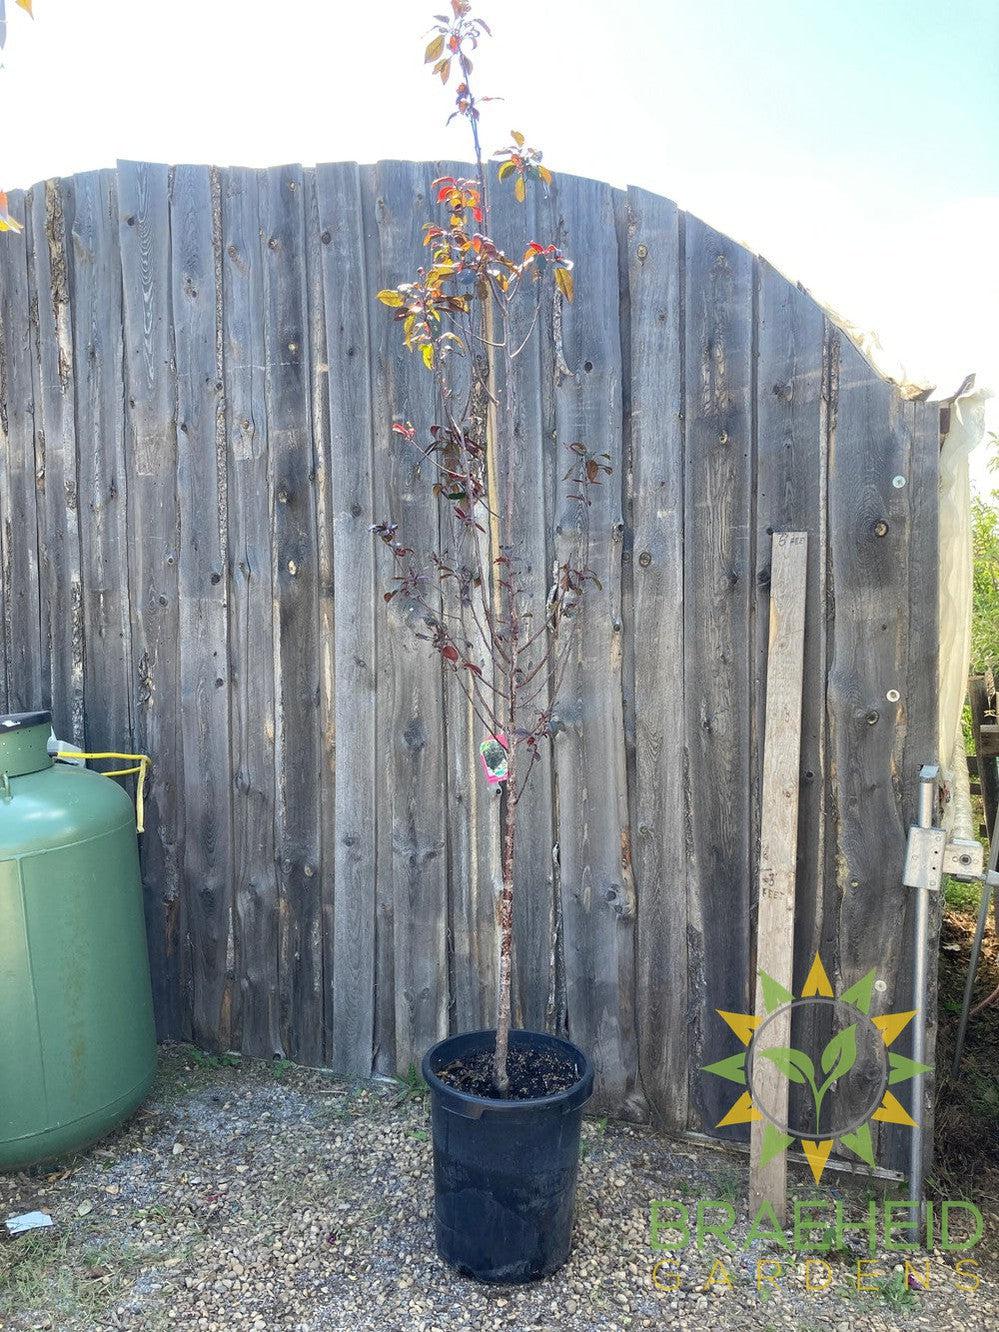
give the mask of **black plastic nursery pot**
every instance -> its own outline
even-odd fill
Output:
[[[423,1059],[422,1071],[431,1093],[435,1187],[436,1248],[443,1259],[463,1273],[482,1281],[518,1283],[539,1279],[565,1264],[570,1252],[583,1106],[593,1092],[593,1070],[585,1054],[570,1042],[550,1035],[521,1030],[510,1031],[510,1047],[553,1051],[571,1061],[578,1074],[575,1084],[562,1091],[532,1100],[500,1100],[468,1094],[443,1083],[436,1074],[459,1057],[494,1049],[495,1031],[489,1030],[452,1036],[431,1048]]]

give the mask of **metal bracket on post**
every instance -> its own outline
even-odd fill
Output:
[[[983,894],[976,945],[980,949],[990,886],[999,886],[996,861],[999,850],[999,835],[993,834],[993,848],[988,871],[984,870],[983,850],[978,842],[960,838],[949,841],[945,830],[936,826],[939,765],[924,765],[921,770],[917,823],[910,828],[903,872],[903,884],[917,891],[914,933],[913,1003],[915,1014],[912,1057],[917,1064],[925,1064],[926,1022],[925,1012],[929,907],[929,893],[940,891],[944,873],[964,881],[983,881],[987,889]],[[910,1199],[916,1208],[922,1205],[924,1178],[924,1132],[922,1122],[925,1111],[923,1093],[924,1075],[918,1072],[912,1079],[912,1117],[916,1124],[912,1132],[910,1158]],[[977,952],[973,946],[973,958],[957,1045],[955,1065],[960,1056]]]
[[[925,1063],[926,1026],[924,1009],[927,983],[927,946],[929,911],[929,891],[939,891],[942,879],[944,855],[947,839],[945,831],[934,827],[937,810],[938,765],[925,765],[921,768],[917,824],[910,829],[903,881],[917,893],[914,929],[913,1004],[916,1014],[913,1030],[912,1058],[918,1066]],[[909,1195],[914,1208],[921,1212],[924,1187],[924,1075],[917,1071],[912,1080],[912,1118],[915,1124],[911,1134]]]

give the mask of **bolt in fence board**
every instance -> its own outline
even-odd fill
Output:
[[[43,439],[44,475],[44,521],[40,526],[39,543],[46,553],[47,623],[42,625],[48,663],[43,672],[43,702],[50,707],[57,736],[82,746],[84,742],[84,634],[76,445],[73,340],[67,245],[73,214],[73,183],[50,180],[32,190],[31,240],[37,332],[35,355],[36,428]]]
[[[117,168],[119,242],[122,276],[128,526],[128,544],[135,745],[152,759],[146,786],[145,827],[140,846],[155,1011],[160,1039],[181,1034],[179,813],[183,776],[180,766],[178,562],[180,539],[177,489],[176,389],[170,267],[169,169],[140,163],[120,162]]]
[[[556,493],[556,550],[559,561],[576,560],[582,552],[600,585],[590,584],[582,605],[558,697],[555,747],[568,1033],[593,1059],[596,1075],[595,1102],[631,1118],[645,1118],[646,1104],[638,1083],[635,1020],[634,932],[636,908],[627,801],[622,692],[621,560],[624,526],[622,506],[622,357],[618,313],[620,299],[614,202],[607,185],[563,176],[554,195],[561,242],[575,261],[576,299],[561,308],[562,359],[555,399],[559,446],[579,440],[596,453],[607,452],[613,473],[590,491],[591,508],[570,499],[565,484]]]
[[[641,1079],[654,1121],[678,1130],[686,1129],[688,1117],[687,869],[684,801],[683,558],[683,330],[680,216],[674,204],[646,191],[629,188],[627,196],[627,269],[630,293],[631,405],[631,476],[633,623],[641,627],[633,646],[635,755],[633,840],[637,899],[637,1004]]]
[[[757,968],[790,992],[793,977],[802,701],[808,549],[807,532],[773,533],[768,621],[761,789],[761,832],[758,865],[759,884],[756,952]],[[787,1159],[783,1152],[762,1163],[764,1119],[755,1119],[751,1125],[749,1208],[754,1217],[765,1201],[783,1224],[786,1205]],[[778,1123],[787,1123],[789,1080],[769,1062],[753,1063],[753,1102],[767,1107]],[[791,1014],[783,1010],[774,1015],[769,1032],[770,1048],[788,1046],[791,1038]],[[761,981],[756,980],[754,1013],[762,1021],[768,1012]]]
[[[835,895],[825,893],[824,857],[826,769],[825,732],[826,515],[825,510],[827,421],[824,391],[824,318],[815,301],[762,260],[758,262],[758,367],[755,403],[757,421],[755,627],[753,678],[753,843],[760,839],[760,803],[770,615],[771,533],[799,531],[808,535],[797,847],[797,888],[795,901],[793,989],[799,994],[815,954],[821,950],[824,927],[835,914]],[[793,1045],[804,1050],[821,1049],[831,1033],[825,1010],[810,1006],[795,1011],[792,1020]],[[808,1089],[791,1086],[792,1122],[800,1122]]]
[[[379,760],[387,768],[391,822],[388,843],[393,881],[395,1068],[402,1070],[419,1061],[426,1048],[448,1031],[446,927],[447,923],[446,798],[442,668],[428,644],[413,639],[412,628],[425,632],[418,609],[400,594],[390,603],[383,628],[379,623]],[[438,534],[437,508],[431,493],[430,461],[420,461],[420,447],[390,433],[392,419],[420,424],[434,420],[433,384],[418,355],[407,351],[386,310],[373,315],[379,326],[381,360],[375,402],[376,516],[398,523],[402,542],[423,556],[435,547]],[[430,170],[425,164],[379,163],[375,176],[379,253],[372,291],[410,279],[420,251],[423,221],[430,211]],[[376,566],[378,587],[388,587],[395,572],[390,552],[379,541]]]
[[[258,171],[231,168],[222,175],[223,345],[228,502],[228,543],[230,563],[229,638],[232,777],[234,951],[238,985],[234,993],[233,1037],[243,1053],[270,1058],[282,1051],[278,1007],[278,876],[275,855],[275,728],[273,610],[270,511],[270,457],[265,392],[265,365],[262,309],[263,261],[259,239]]]
[[[745,250],[691,216],[686,225],[685,417],[684,678],[690,831],[688,951],[692,1014],[690,1064],[696,1070],[729,1054],[731,1034],[716,1010],[746,1011],[749,1003],[750,804],[750,582],[752,575],[752,421],[751,417],[752,259]],[[745,1126],[716,1130],[732,1099],[725,1081],[698,1075],[691,1086],[693,1127],[745,1139]]]
[[[177,367],[177,487],[180,515],[179,598],[180,729],[184,781],[182,807],[186,982],[190,987],[191,1037],[210,1051],[229,1048],[232,998],[229,971],[232,917],[228,635],[227,618],[228,587],[224,416],[222,410],[221,328],[217,326],[216,201],[211,170],[195,166],[176,167],[170,204],[172,293]]]
[[[335,840],[333,859],[335,902],[331,938],[326,940],[332,968],[329,1061],[336,1072],[357,1077],[370,1076],[375,1032],[375,957],[377,821],[381,813],[376,748],[376,603],[381,593],[375,582],[372,483],[372,419],[368,353],[370,320],[378,314],[372,307],[363,236],[360,173],[355,163],[316,167],[328,373],[332,564],[336,607],[334,626]]]
[[[84,660],[85,729],[88,749],[129,751],[133,748],[130,601],[128,567],[127,485],[124,432],[121,262],[119,253],[117,191],[114,171],[104,170],[75,177],[75,210],[72,224],[69,275],[73,317],[79,510],[80,514],[84,632],[88,646]]]
[[[318,568],[316,514],[316,460],[312,433],[307,294],[305,282],[303,173],[299,166],[270,168],[261,176],[259,194],[261,248],[263,256],[264,343],[267,369],[265,391],[271,457],[277,789],[277,852],[279,867],[279,980],[282,1048],[288,1057],[309,1065],[323,1063],[322,929],[319,764]]]
[[[0,515],[3,531],[5,601],[3,639],[8,689],[7,708],[11,711],[28,711],[41,706],[43,680],[37,499],[34,441],[35,435],[35,405],[32,378],[30,295],[28,268],[28,232],[6,235],[4,261],[0,268],[0,384],[0,428],[4,445]],[[24,193],[16,190],[9,195],[9,208],[13,217],[25,218],[26,202]]]
[[[842,334],[834,342],[835,415],[831,425],[828,502],[830,579],[835,608],[828,682],[828,716],[835,809],[835,849],[839,896],[838,939],[838,982],[845,988],[874,968],[889,986],[883,1000],[889,1011],[910,1007],[905,975],[911,935],[910,892],[901,886],[907,827],[901,803],[907,719],[905,693],[908,675],[911,516],[909,476],[913,426],[912,410],[875,372]],[[835,1093],[837,1121],[860,1116],[874,1091],[860,1067]],[[879,1135],[889,1150],[884,1163],[897,1165],[904,1157],[903,1135],[896,1131]],[[888,523],[887,536],[876,535],[879,521]],[[886,698],[891,689],[902,695],[895,704]]]

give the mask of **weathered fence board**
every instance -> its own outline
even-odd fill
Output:
[[[248,1053],[270,1057],[282,1051],[278,1010],[278,879],[275,852],[275,721],[269,434],[265,398],[265,358],[262,320],[263,276],[256,171],[227,172],[222,185],[223,303],[223,344],[230,568],[229,643],[235,966],[239,982],[233,993],[234,1019],[242,1033],[242,1048]]]
[[[752,258],[740,247],[693,218],[686,219],[685,413],[684,680],[691,837],[689,982],[694,989],[691,1064],[694,1068],[721,1059],[729,1050],[731,1035],[717,1011],[749,1011],[749,949],[732,947],[732,938],[750,939],[750,581],[752,574],[753,439],[751,406]],[[729,1087],[717,1078],[693,1078],[696,1126],[715,1126],[730,1106]],[[720,1131],[727,1136],[745,1136],[741,1127]]]
[[[388,606],[384,636],[380,638],[379,662],[384,661],[390,684],[382,701],[386,710],[379,736],[379,756],[389,780],[389,846],[393,907],[396,1066],[403,1069],[418,1061],[429,1044],[447,1032],[447,787],[443,747],[443,682],[440,670],[426,671],[427,650],[409,631],[421,628],[419,608],[400,594]],[[392,420],[425,423],[433,419],[433,387],[418,358],[401,346],[398,330],[379,320],[383,351],[380,412],[375,412],[376,513],[399,525],[408,546],[425,551],[437,543],[438,519],[426,471],[433,465],[420,459],[421,445],[390,434]],[[436,172],[426,165],[387,163],[377,168],[377,200],[380,261],[374,290],[404,281],[412,273],[414,256],[422,251],[422,224],[431,205],[430,183]],[[390,586],[395,573],[390,552],[382,545],[378,563],[379,586]]]
[[[277,820],[276,830],[279,871],[279,980],[282,1048],[287,1056],[309,1064],[322,1062],[322,978],[319,795],[317,780],[319,743],[318,559],[316,521],[316,461],[311,422],[302,170],[298,167],[280,167],[267,170],[261,178],[259,199],[264,281],[265,394],[272,473],[272,549],[276,710]]]
[[[24,236],[6,235],[0,278],[0,701],[15,709],[52,703],[61,735],[153,754],[141,859],[159,1033],[332,1066],[349,1075],[406,1070],[440,1034],[490,1021],[496,986],[497,801],[479,776],[479,728],[430,649],[408,633],[417,608],[383,597],[395,570],[370,525],[390,519],[415,549],[436,541],[439,521],[418,449],[390,429],[408,419],[423,433],[434,416],[434,386],[373,297],[423,262],[421,223],[435,211],[429,182],[456,164],[282,167],[266,172],[121,163],[117,171],[46,183],[11,201],[27,214]],[[496,191],[494,229],[514,255],[527,239],[558,240],[577,261],[575,304],[541,300],[538,337],[518,360],[510,408],[518,461],[516,550],[539,618],[555,559],[578,539],[560,484],[574,439],[609,454],[613,468],[590,510],[590,563],[598,577],[561,691],[553,753],[539,761],[522,807],[515,934],[517,1020],[574,1035],[595,1057],[600,1104],[617,1113],[714,1131],[732,1090],[697,1068],[732,1051],[732,1036],[715,1011],[748,1008],[751,997],[770,532],[806,530],[809,540],[794,971],[799,984],[817,948],[842,984],[877,965],[891,1007],[905,1007],[910,961],[899,869],[919,766],[934,752],[937,410],[900,399],[802,292],[744,250],[656,196],[569,178],[525,206]]]
[[[643,629],[634,638],[635,778],[633,840],[636,882],[640,893],[637,927],[637,1007],[640,1069],[644,1091],[659,1119],[680,1130],[688,1125],[687,840],[684,794],[683,730],[684,726],[683,636],[684,460],[682,273],[680,215],[675,205],[645,191],[628,190],[627,260],[631,300],[631,453],[633,618]]]
[[[73,311],[78,483],[78,499],[87,520],[81,522],[84,661],[85,730],[89,749],[108,750],[132,733],[132,684],[128,569],[127,470],[124,445],[121,263],[119,258],[116,183],[113,170],[77,176],[69,258],[69,288]]]
[[[36,503],[35,400],[32,383],[31,333],[29,283],[24,239],[14,241],[0,268],[0,435],[3,441],[3,466],[0,517],[3,526],[4,646],[9,711],[28,710],[42,698],[42,644]],[[17,218],[25,216],[25,195],[14,191],[9,202]]]
[[[592,491],[592,505],[584,514],[562,486],[556,501],[556,557],[560,562],[582,558],[597,579],[583,603],[556,709],[555,759],[568,1021],[569,1034],[594,1055],[602,1074],[597,1100],[641,1115],[645,1101],[638,1085],[634,1003],[634,928],[636,905],[627,804],[622,704],[621,558],[624,528],[622,509],[622,378],[616,226],[611,191],[597,182],[561,180],[555,199],[559,230],[568,252],[578,256],[576,301],[561,310],[563,369],[556,373],[556,425],[560,445],[579,440],[602,445],[613,473]]]
[[[794,992],[799,994],[815,953],[823,951],[822,930],[828,908],[835,913],[835,894],[824,893],[825,785],[825,632],[826,612],[825,495],[827,462],[824,381],[825,322],[821,311],[806,294],[788,282],[762,260],[759,266],[758,309],[759,372],[754,403],[757,418],[755,622],[752,772],[754,796],[760,791],[768,645],[771,533],[803,530],[809,534],[806,590],[804,663],[797,848],[798,882],[795,907]],[[797,1009],[791,1018],[794,1043],[801,1049],[823,1048],[825,1007],[813,1005]],[[792,1114],[799,1123],[807,1089],[791,1086]],[[755,846],[760,837],[760,806],[754,801],[752,834]]]
[[[43,621],[43,697],[50,701],[57,735],[82,746],[85,739],[83,692],[84,639],[75,418],[73,334],[69,287],[68,236],[73,214],[73,184],[50,181],[32,191],[31,225],[29,232],[35,291],[36,335],[33,341],[36,409],[36,465],[41,473],[46,534],[38,549],[45,552],[46,617]]]
[[[218,351],[215,208],[212,174],[207,167],[177,167],[171,196],[172,294],[177,370],[177,488],[180,523],[179,586],[179,724],[184,778],[182,800],[186,983],[190,986],[191,1037],[210,1048],[226,1047],[230,1039],[231,993],[227,969],[232,917],[229,710],[227,595],[228,590],[224,430],[221,408],[222,385]]]
[[[336,609],[334,629],[335,785],[334,919],[331,945],[332,997],[329,1058],[333,1065],[352,1075],[370,1074],[375,1026],[376,815],[378,800],[376,745],[376,604],[381,598],[375,581],[373,544],[369,528],[373,510],[371,389],[367,356],[371,310],[363,238],[360,176],[353,164],[317,168],[327,343],[334,592]]]
[[[156,757],[147,781],[144,834],[140,842],[157,1032],[162,1036],[176,1036],[181,1031],[180,942],[181,887],[179,861],[179,639],[178,562],[180,535],[176,482],[176,394],[170,270],[169,173],[166,167],[120,162],[117,172],[120,258],[122,277],[129,574],[134,692],[134,748]],[[125,737],[114,737],[115,746],[125,748]]]

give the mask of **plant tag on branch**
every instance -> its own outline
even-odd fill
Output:
[[[507,743],[505,735],[501,734],[490,736],[480,744],[480,756],[484,772],[488,783],[494,785],[504,782],[508,778]]]

